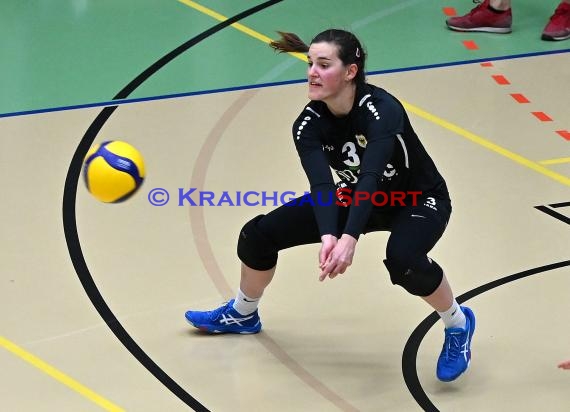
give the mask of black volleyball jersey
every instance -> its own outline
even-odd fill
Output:
[[[353,203],[350,207],[347,223],[344,228],[337,228],[338,208],[326,203],[337,192],[331,169],[355,192],[365,191],[371,194],[380,190],[389,195],[392,191],[421,191],[423,197],[427,195],[442,199],[449,199],[446,183],[418,138],[401,103],[385,90],[369,84],[357,88],[354,105],[346,116],[337,117],[332,114],[325,103],[320,101],[310,101],[293,124],[293,137],[302,165],[309,180],[316,218],[321,235],[328,234],[338,235],[345,233],[357,238],[362,234],[374,206],[371,200],[360,201],[358,206]]]

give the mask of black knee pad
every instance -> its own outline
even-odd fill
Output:
[[[278,252],[272,241],[260,231],[256,223],[266,215],[259,215],[245,224],[240,232],[237,248],[237,253],[239,258],[244,264],[253,269],[262,271],[272,269],[277,263]]]
[[[406,265],[396,260],[385,259],[384,263],[389,272],[392,283],[401,286],[411,294],[424,297],[432,294],[439,286],[443,278],[443,270],[436,262],[430,260],[429,264],[423,266],[420,271],[416,265]]]

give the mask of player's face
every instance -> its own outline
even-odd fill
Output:
[[[348,70],[338,56],[338,48],[334,43],[321,42],[311,44],[308,54],[308,76],[309,88],[308,95],[309,99],[325,101],[333,99],[351,82],[346,81]]]

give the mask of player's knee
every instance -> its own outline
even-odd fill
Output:
[[[443,276],[443,271],[439,265],[434,261],[430,261],[426,264],[420,264],[411,260],[403,260],[388,256],[384,263],[389,272],[392,283],[400,286],[413,295],[425,297],[430,295],[440,286]]]
[[[243,263],[249,267],[256,270],[268,270],[274,267],[277,262],[278,252],[272,241],[258,228],[258,223],[265,215],[259,215],[245,224],[240,232],[238,241],[237,250],[238,256]]]

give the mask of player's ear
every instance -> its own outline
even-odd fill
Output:
[[[347,81],[351,81],[355,78],[358,71],[358,66],[354,63],[353,63],[349,65],[346,72],[345,80]]]

